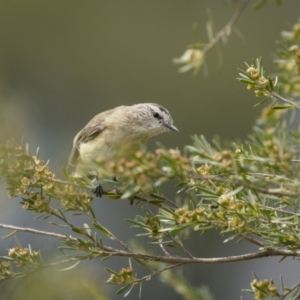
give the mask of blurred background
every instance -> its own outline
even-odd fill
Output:
[[[172,63],[172,59],[182,55],[187,45],[196,42],[207,42],[206,26],[208,8],[213,15],[215,30],[221,29],[230,18],[233,12],[231,1],[204,0],[192,1],[168,0],[137,1],[67,0],[62,1],[20,0],[1,0],[0,7],[0,136],[13,137],[21,143],[21,138],[28,142],[32,154],[39,145],[44,160],[50,159],[50,168],[60,176],[62,166],[66,166],[73,138],[78,131],[97,113],[121,105],[129,105],[142,102],[156,102],[168,108],[180,132],[161,135],[152,139],[148,145],[150,150],[154,150],[158,141],[169,147],[182,149],[184,145],[192,143],[191,136],[195,134],[203,134],[208,140],[217,135],[224,139],[245,139],[260,112],[260,108],[252,108],[256,101],[253,93],[247,91],[244,85],[237,82],[238,68],[244,68],[244,62],[262,56],[267,74],[275,71],[272,62],[281,30],[289,30],[299,16],[299,0],[288,0],[280,8],[271,1],[260,11],[254,11],[252,7],[256,1],[252,1],[235,25],[245,37],[244,43],[233,33],[227,45],[221,46],[223,57],[221,66],[216,49],[208,54],[208,76],[178,73],[178,66]],[[22,281],[4,282],[0,285],[0,299],[106,299],[121,299],[114,294],[119,287],[104,284],[109,276],[102,270],[105,265],[117,270],[128,265],[128,260],[122,259],[104,262],[97,260],[82,263],[79,267],[67,272],[46,270]],[[296,267],[292,260],[286,260],[282,265],[272,258],[264,260],[212,266],[186,266],[181,270],[193,286],[207,285],[216,299],[239,299],[242,293],[239,289],[248,287],[254,270],[261,279],[272,277],[277,281],[282,273],[288,285],[295,284],[298,275]],[[141,205],[132,208],[127,201],[113,201],[103,198],[93,203],[99,220],[119,237],[126,241],[132,240],[137,231],[131,229],[124,219],[133,217],[141,212]],[[195,256],[214,257],[245,253],[254,249],[247,244],[232,242],[225,244],[215,231],[204,236],[194,235],[187,241],[188,247]],[[30,212],[23,211],[17,198],[8,199],[3,184],[0,191],[0,223],[65,232],[34,218]],[[183,299],[156,277],[143,284],[142,299]],[[40,249],[46,259],[50,255],[58,256],[56,239],[18,233],[18,239],[25,248],[30,243],[34,249]],[[6,255],[8,249],[14,245],[13,238],[0,241],[0,255]],[[196,38],[192,29],[195,22],[199,25],[199,34]],[[174,193],[172,186],[165,189],[166,194],[173,198]],[[138,299],[138,289],[129,294],[129,299]],[[2,228],[0,238],[10,233]],[[77,218],[73,221],[82,224],[82,220]],[[243,294],[246,300],[254,297]]]

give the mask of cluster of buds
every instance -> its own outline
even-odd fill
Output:
[[[262,96],[266,96],[270,95],[266,91],[270,84],[270,79],[266,79],[262,74],[261,75],[259,69],[253,66],[251,66],[246,70],[246,74],[250,77],[248,78],[253,82],[248,83],[247,88],[247,89],[251,90],[255,90],[255,95],[258,97]]]
[[[28,193],[28,197],[25,201],[25,199],[21,202],[23,209],[28,210],[30,210],[35,213],[41,213],[43,212],[49,214],[51,211],[51,209],[49,205],[49,198],[48,200],[45,196],[35,192],[30,192]]]
[[[99,170],[102,178],[102,168],[105,175],[111,174],[120,178],[116,184],[118,187],[118,191],[129,197],[138,192],[146,193],[152,190],[152,186],[160,186],[165,181],[176,176],[180,177],[184,177],[185,174],[192,172],[192,168],[188,158],[181,155],[180,151],[172,149],[167,150],[163,149],[157,149],[155,153],[140,151],[133,153],[131,158],[127,159],[123,158],[116,162],[109,162]]]
[[[286,245],[287,249],[292,250],[299,250],[300,239],[297,233],[296,233],[287,226],[284,223],[283,226],[281,228],[281,233],[279,237],[278,235],[279,244],[282,245]]]
[[[153,237],[157,238],[161,237],[162,234],[158,231],[161,229],[161,225],[160,220],[158,217],[145,217],[144,219],[144,223],[147,227],[147,230],[150,232],[150,236]]]
[[[300,49],[299,45],[300,41],[300,23],[298,20],[298,23],[294,24],[291,31],[282,31],[281,35],[283,39],[281,43],[283,46],[278,52],[278,58],[276,61],[279,71],[279,75],[281,86],[283,92],[291,95],[294,97],[298,97],[300,94]]]
[[[196,169],[197,173],[201,175],[209,175],[211,171],[212,167],[212,165],[205,164],[201,166]]]
[[[226,193],[229,192],[225,189],[223,193],[225,193],[219,197],[218,202],[218,209],[219,210],[214,213],[220,220],[225,222],[223,225],[231,229],[233,228],[238,229],[242,228],[246,225],[245,220],[245,218],[243,218],[243,214],[246,210],[246,206],[244,202],[240,200],[233,196],[227,196]]]
[[[245,203],[238,199],[233,196],[229,196],[223,195],[221,196],[220,196],[218,201],[220,210],[233,211],[241,212],[245,207]]]
[[[13,276],[14,273],[11,268],[10,262],[6,261],[1,261],[0,264],[0,276],[6,278]]]
[[[107,283],[116,284],[134,284],[136,280],[133,275],[133,269],[130,267],[126,267],[128,268],[123,268],[117,273],[113,272],[113,273],[107,281]]]
[[[208,225],[213,223],[220,228],[227,229],[229,228],[239,230],[246,226],[245,220],[242,215],[243,215],[246,208],[246,205],[241,201],[232,197],[221,196],[219,200],[217,205],[203,206],[199,206],[195,209],[189,209],[186,207],[181,207],[175,210],[173,214],[164,214],[168,220],[173,219],[176,225],[191,225],[196,226],[200,231],[202,226],[206,227]]]
[[[221,163],[226,167],[230,167],[232,165],[233,159],[234,158],[232,152],[228,150],[224,150],[220,152],[215,153],[214,159],[218,162]]]
[[[87,193],[82,193],[74,191],[70,186],[65,186],[64,190],[60,191],[59,194],[61,198],[60,203],[66,210],[82,210],[87,211],[91,203],[94,198],[93,196]]]
[[[98,165],[101,167],[100,174],[105,176],[110,175],[119,175],[128,178],[135,177],[135,175],[140,173],[153,171],[159,168],[159,164],[155,159],[154,154],[148,152],[140,151],[135,152],[137,153],[132,153],[131,157],[126,158],[122,158],[116,162],[111,161],[106,164]]]
[[[34,264],[38,263],[38,259],[39,253],[36,251],[31,251],[27,248],[26,248],[14,247],[16,248],[11,248],[8,253],[8,256],[16,260],[17,262],[17,267],[22,267],[26,265],[27,263]]]
[[[188,168],[190,170],[189,158],[181,155],[180,151],[176,149],[157,149],[155,153],[146,152],[141,150],[134,153],[130,156],[126,158],[122,158],[116,162],[112,161],[106,163],[102,160],[97,161],[101,177],[108,176],[119,176],[129,179],[134,179],[141,174],[145,174],[150,177],[155,177],[167,173],[173,175],[182,172]],[[163,168],[167,165],[167,168]]]
[[[2,145],[0,148],[0,175],[5,178],[8,186],[8,193],[10,197],[21,195],[26,195],[27,197],[23,197],[22,204],[24,209],[33,211],[35,213],[44,213],[49,214],[51,209],[48,197],[60,199],[60,204],[66,209],[81,209],[88,210],[91,202],[93,200],[93,196],[86,193],[80,193],[74,186],[74,184],[62,184],[55,182],[55,176],[48,168],[44,162],[37,157],[27,154],[22,147],[17,147]],[[83,187],[85,183],[79,185]]]
[[[263,96],[267,97],[271,97],[272,96],[272,92],[274,92],[274,88],[276,84],[276,80],[275,82],[270,78],[266,78],[264,75],[262,64],[262,60],[261,58],[256,60],[251,66],[247,65],[248,67],[245,71],[241,70],[240,74],[239,72],[240,78],[236,78],[241,82],[247,84],[247,89],[252,90],[254,90],[256,96],[259,97]]]
[[[284,93],[288,93],[296,97],[300,95],[300,49],[298,44],[293,44],[286,50],[279,54],[280,58],[277,61],[278,68],[280,72],[279,75],[282,87]]]
[[[271,136],[267,134],[266,135],[263,144],[263,148],[262,146],[259,150],[259,154],[261,157],[265,157],[266,161],[270,166],[279,167],[289,173],[292,169],[291,161],[292,159],[292,151],[290,152],[286,150],[284,153],[284,148],[281,146],[280,141],[277,137],[273,135]]]
[[[174,220],[177,225],[181,225],[190,224],[198,225],[199,229],[200,229],[201,224],[205,225],[213,223],[221,228],[228,229],[228,228],[233,229],[239,230],[247,225],[246,224],[244,214],[248,212],[248,205],[243,201],[239,199],[234,196],[226,196],[231,191],[222,187],[220,187],[215,190],[216,193],[220,195],[217,202],[213,205],[199,206],[195,209],[190,209],[184,206],[179,208],[174,211],[174,214],[168,214],[166,218]]]
[[[256,279],[254,279],[251,283],[251,287],[254,293],[255,299],[260,299],[271,298],[280,296],[275,285],[274,284],[272,280],[268,280],[266,279],[261,281]]]
[[[294,42],[299,41],[300,37],[300,22],[294,24],[291,31],[282,31],[281,34],[284,39],[285,40],[289,42]]]
[[[178,175],[180,176],[188,174],[193,172],[194,171],[191,166],[190,159],[185,156],[181,155],[180,151],[177,149],[157,149],[155,152],[156,156],[155,158],[156,160],[161,162],[161,168],[170,175]],[[166,163],[167,163],[167,168],[162,165]]]
[[[295,64],[298,66],[298,72],[300,75],[300,68],[299,70],[300,64],[300,50],[298,45],[292,45],[289,49],[289,50],[292,54],[294,59]]]
[[[211,216],[211,215],[206,213],[205,209],[202,207],[197,207],[197,208],[193,210],[189,210],[189,209],[185,207],[182,207],[175,210],[175,214],[173,217],[176,223],[180,225],[185,224],[204,222],[206,223]]]
[[[110,162],[101,168],[100,173],[102,178],[104,172],[106,177],[109,174],[117,177],[120,179],[116,183],[118,186],[118,191],[124,194],[128,197],[138,192],[148,192],[151,188],[154,178],[159,174],[160,168],[159,164],[152,153],[148,153],[141,151],[137,151],[139,152],[134,153],[131,158],[127,159],[123,158],[116,162]]]
[[[49,170],[44,162],[36,157],[25,153],[23,147],[16,147],[5,145],[0,146],[0,176],[5,177],[9,188],[8,192],[10,197],[17,196],[23,194],[27,194],[34,188],[40,188],[45,185],[51,182],[55,179],[55,175]]]
[[[190,70],[194,70],[194,74],[197,74],[202,65],[204,61],[205,56],[202,50],[194,48],[189,48],[191,49],[187,49],[181,57],[173,59],[173,63],[177,64],[181,64],[184,65],[179,70],[180,73],[186,72]]]
[[[269,155],[270,153],[270,152],[274,154],[278,154],[280,149],[279,150],[279,146],[278,139],[277,138],[273,136],[268,139],[265,140],[263,144],[264,144],[264,146],[263,150],[265,155]]]

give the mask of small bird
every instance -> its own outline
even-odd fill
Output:
[[[154,136],[170,130],[177,131],[171,116],[167,109],[158,104],[152,103],[143,103],[130,106],[119,106],[113,109],[101,113],[92,118],[87,124],[75,137],[73,143],[73,147],[69,159],[69,165],[76,165],[76,176],[95,174],[97,175],[97,161],[101,160],[110,161],[117,161],[122,158],[129,158],[132,153],[141,149],[148,139]],[[96,195],[101,196],[103,188],[99,185],[95,190]]]

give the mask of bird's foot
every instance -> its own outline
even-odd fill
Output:
[[[102,186],[103,185],[99,184],[91,191],[96,195],[94,196],[101,198],[103,194],[104,191]]]

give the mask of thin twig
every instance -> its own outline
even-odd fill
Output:
[[[133,252],[124,242],[119,239],[110,231],[109,230],[109,235],[111,239],[120,244],[123,248],[129,252]],[[85,211],[83,211],[84,215],[91,219],[92,222],[101,226],[103,226],[96,220],[98,219],[95,219],[93,215],[90,214]]]
[[[297,295],[295,295],[295,298],[294,296],[292,300],[299,300],[300,298],[300,294],[298,291]]]
[[[156,203],[150,202],[150,200],[145,197],[144,197],[140,195],[135,195],[134,194],[133,199],[135,199],[139,201],[146,202],[146,203],[154,205],[159,207],[163,207],[163,204],[161,203]]]
[[[134,283],[136,283],[146,280],[148,280],[150,276],[151,277],[158,274],[163,272],[169,269],[171,269],[177,267],[181,265],[179,262],[178,264],[174,264],[163,268],[143,277],[135,280]]]
[[[282,176],[275,174],[267,173],[263,173],[249,172],[248,175],[250,175],[254,177],[258,177],[271,178],[276,178],[282,180],[283,180],[294,183],[299,183],[299,181],[297,180],[293,180],[284,176]]]
[[[45,231],[33,229],[34,228],[29,228],[13,226],[13,225],[0,224],[0,228],[9,229],[18,231],[23,232],[30,232],[30,233],[42,235],[55,237],[61,239],[66,239],[67,235],[65,235],[57,233]],[[77,239],[70,236],[68,236],[68,238],[73,240],[76,241]]]
[[[175,238],[173,238],[173,237],[170,233],[166,233],[166,236],[169,238],[184,251],[188,257],[189,256],[190,258],[194,258],[194,257],[182,244],[175,240]]]
[[[97,242],[93,236],[88,234],[87,232],[83,232],[83,235],[94,242],[97,247],[101,248],[101,249],[110,251],[115,250],[115,249],[108,247],[104,246],[98,242]],[[110,232],[110,237],[117,242],[123,247],[126,248],[124,249],[130,253],[133,253],[132,250],[127,247],[122,241],[118,239]],[[51,212],[51,214],[55,216],[67,224],[72,228],[77,228],[76,226],[72,224],[62,217],[56,213],[55,212]]]
[[[113,234],[112,235],[111,231],[109,231],[110,233],[111,238],[120,245],[127,251],[131,253],[133,253],[133,249],[132,251],[124,242],[119,239]]]
[[[240,234],[241,237],[246,240],[252,243],[258,245],[256,246],[265,247],[264,243],[260,242],[259,240],[255,239],[252,237],[248,236],[244,234]]]
[[[68,221],[68,220],[58,214],[54,211],[52,210],[50,214],[56,217],[65,223],[71,227],[69,228],[77,228],[77,226],[76,226]],[[94,242],[99,247],[101,247],[101,244],[96,242],[96,241],[93,236],[89,235],[88,233],[84,231],[82,234],[86,237]]]
[[[54,179],[53,182],[60,183],[66,185],[71,185],[78,188],[83,189],[83,188],[88,189],[93,189],[93,187],[88,185],[87,185],[84,187],[72,182],[60,180],[61,179]],[[144,202],[160,207],[164,206],[160,203],[156,203],[150,202],[150,200],[145,197],[144,197],[141,195],[135,195],[134,194],[133,199]],[[120,197],[124,194],[121,193],[118,193],[116,189],[112,189],[108,190],[104,190],[103,189],[102,194],[108,196],[114,194],[112,195]],[[178,206],[170,200],[165,197],[161,195],[155,194],[153,193],[152,195],[156,197],[164,200],[172,204],[173,205],[177,208],[178,208]]]
[[[92,189],[93,187],[87,185],[86,187],[82,187],[82,186],[76,183],[68,181],[66,181],[58,179],[52,179],[52,181],[56,183],[60,183],[66,185],[70,185],[78,188],[82,188],[80,189],[85,188]]]
[[[278,299],[278,300],[282,300],[286,298],[289,294],[295,290],[300,287],[300,282],[297,283],[293,286]],[[295,299],[297,299],[296,297]]]
[[[228,22],[211,40],[204,48],[202,51],[204,55],[205,54],[213,48],[219,41],[223,36],[228,36],[231,31],[233,26],[236,22],[248,4],[251,0],[244,0],[236,10],[231,18]]]
[[[150,193],[151,196],[164,200],[169,203],[173,205],[175,208],[179,208],[179,206],[177,205],[171,200],[162,195],[160,195],[156,193]]]
[[[172,256],[170,254],[166,249],[162,243],[159,243],[159,245],[162,250],[166,256]]]
[[[271,92],[271,95],[276,98],[290,104],[291,105],[297,108],[298,109],[300,109],[300,106],[291,100],[289,100],[281,96],[275,92]]]

